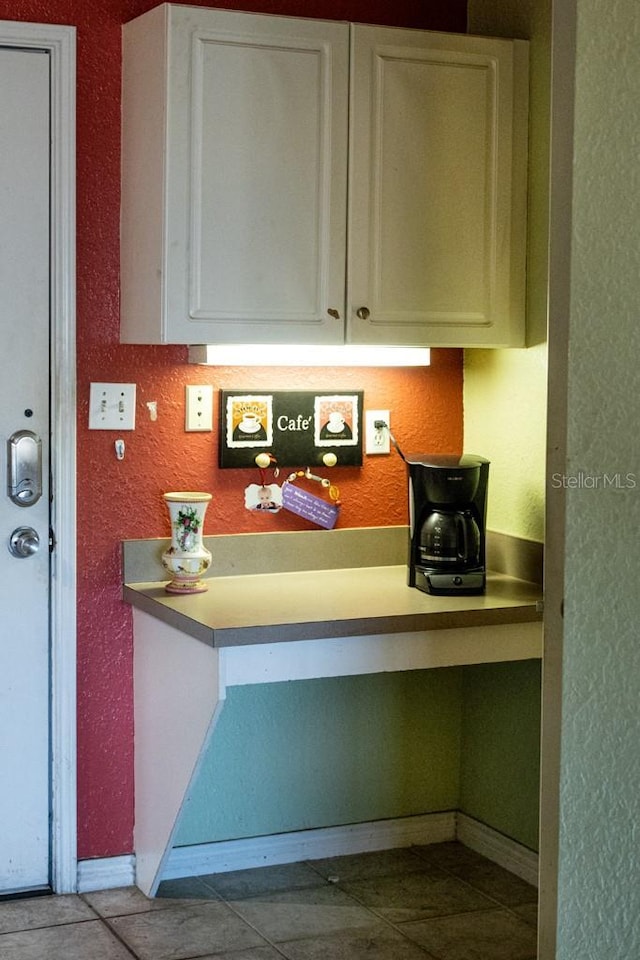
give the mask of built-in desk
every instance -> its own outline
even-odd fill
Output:
[[[406,585],[406,567],[401,562],[368,567],[375,559],[398,559],[396,546],[406,542],[403,527],[400,534],[366,532],[362,566],[239,574],[235,560],[218,561],[227,574],[210,578],[208,593],[190,596],[167,595],[162,580],[128,580],[133,568],[141,569],[139,561],[125,560],[124,599],[132,605],[134,622],[135,748],[136,803],[135,842],[138,886],[149,896],[155,892],[184,798],[220,712],[227,686],[538,658],[542,655],[541,588],[503,573],[490,574],[484,597],[432,597]],[[279,550],[285,543],[301,568],[313,562],[306,552],[308,534],[284,534],[237,537],[255,569],[275,569],[259,548],[271,549],[272,541],[260,543],[261,536],[290,538],[275,543]],[[352,558],[350,531],[331,531],[336,557]],[[214,548],[235,548],[231,538],[209,538]],[[159,557],[166,540],[151,546]]]

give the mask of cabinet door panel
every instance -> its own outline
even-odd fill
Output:
[[[349,29],[346,23],[306,20],[164,4],[126,25],[124,34],[123,163],[123,285],[121,337],[129,342],[217,343],[254,342],[341,343],[344,338]]]
[[[374,147],[374,212],[371,275],[375,311],[393,319],[414,316],[419,323],[425,304],[430,304],[430,316],[465,318],[469,322],[482,322],[487,312],[489,296],[487,253],[489,228],[484,215],[492,184],[478,158],[484,155],[487,135],[487,110],[491,81],[487,70],[459,70],[454,64],[432,60],[409,63],[394,59],[384,65],[375,120],[379,132]],[[455,183],[456,190],[442,190],[446,183]]]
[[[317,323],[326,317],[328,268],[325,256],[332,216],[324,173],[331,160],[323,93],[325,82],[321,49],[283,49],[276,46],[203,41],[197,47],[194,130],[200,134],[193,148],[195,152],[191,199],[193,251],[190,282],[190,316],[195,319],[259,321],[281,321],[289,317],[296,322]],[[344,296],[340,289],[339,309]]]
[[[518,277],[523,268],[524,237],[513,246],[511,42],[364,27],[353,27],[352,72],[352,143],[350,190],[349,333],[353,342],[508,345],[516,310],[522,310],[523,287]],[[360,306],[368,307],[369,317],[356,316]]]

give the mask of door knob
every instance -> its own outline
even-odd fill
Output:
[[[356,314],[359,319],[367,320],[370,316],[370,312],[369,308],[365,306],[361,306],[361,307],[357,309]]]
[[[32,527],[19,527],[14,530],[10,537],[9,544],[9,550],[12,555],[17,558],[26,558],[34,554],[38,551],[40,544],[39,534]]]

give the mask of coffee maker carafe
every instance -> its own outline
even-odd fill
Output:
[[[482,594],[485,588],[485,527],[487,486],[489,461],[475,455],[449,456],[417,454],[406,457],[409,474],[410,536],[408,571],[408,584],[428,593],[441,595]]]

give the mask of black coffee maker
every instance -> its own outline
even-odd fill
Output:
[[[406,457],[409,477],[410,538],[408,568],[408,584],[428,593],[440,595],[464,595],[485,593],[485,523],[489,460],[473,455],[451,456],[415,454]]]

